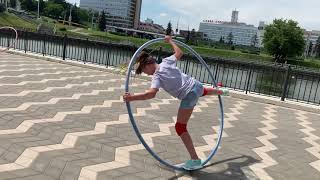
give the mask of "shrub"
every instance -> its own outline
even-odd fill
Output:
[[[250,54],[254,54],[259,55],[260,53],[260,51],[258,50],[250,50],[249,52]]]
[[[60,31],[64,31],[68,30],[64,27],[59,28]]]
[[[0,13],[5,12],[6,9],[5,4],[0,4]]]

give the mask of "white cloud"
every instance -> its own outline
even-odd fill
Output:
[[[165,17],[169,15],[166,13],[160,13],[160,17]]]
[[[231,11],[235,8],[240,11],[239,16],[239,21],[248,23],[249,24],[258,25],[259,21],[263,21],[272,22],[273,19],[278,18],[289,18],[298,21],[303,28],[310,29],[320,29],[320,12],[318,9],[320,6],[320,0],[308,0],[304,1],[298,0],[270,0],[266,1],[260,0],[243,0],[239,1],[231,0],[176,0],[160,0],[160,2],[174,12],[180,15],[180,20],[182,28],[190,27],[198,29],[200,22],[205,19],[219,20],[230,21],[231,17]]]

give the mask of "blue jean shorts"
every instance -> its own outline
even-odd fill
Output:
[[[203,86],[200,82],[196,81],[196,82],[192,89],[182,101],[181,100],[180,107],[182,109],[189,109],[193,108],[197,104],[199,97],[201,97],[203,93]]]

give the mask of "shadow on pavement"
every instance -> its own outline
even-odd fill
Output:
[[[259,161],[249,156],[244,155],[242,156],[236,157],[223,160],[209,164],[207,164],[204,168],[197,171],[184,172],[178,175],[168,179],[170,180],[174,180],[183,177],[183,176],[192,177],[192,179],[207,180],[249,180],[247,179],[253,180],[257,180],[260,178],[255,177],[254,173],[247,167],[251,165],[252,164],[256,163]]]

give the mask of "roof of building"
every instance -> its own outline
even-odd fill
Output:
[[[233,22],[221,21],[207,20],[203,20],[202,24],[203,23],[206,23],[218,25],[225,25],[236,26],[240,26],[245,27],[243,26],[248,27],[256,27],[253,25],[249,25],[245,23],[241,23],[239,22],[235,23]]]

